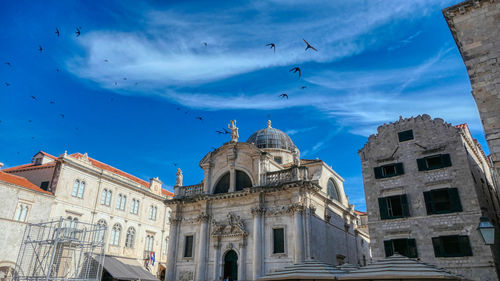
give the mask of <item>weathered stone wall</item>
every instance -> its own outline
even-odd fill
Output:
[[[472,94],[476,102],[482,122],[496,172],[497,186],[499,186],[500,166],[500,27],[500,0],[468,0],[443,10],[444,15],[466,66],[473,90]]]
[[[467,142],[460,132],[462,129],[454,127],[438,118],[434,119],[425,114],[414,118],[401,119],[397,122],[379,126],[377,134],[369,137],[369,141],[359,152],[361,160],[369,223],[369,229],[373,259],[385,257],[384,240],[407,238],[416,239],[418,257],[423,261],[443,267],[455,273],[461,274],[472,280],[496,280],[494,258],[491,248],[485,245],[476,229],[481,213],[480,197],[485,195],[479,193],[472,177],[467,148]],[[457,187],[463,211],[456,213],[427,215],[423,192],[436,189]],[[446,235],[467,235],[470,240],[473,256],[447,258],[435,257],[431,238]],[[407,194],[410,217],[393,219],[381,220],[378,201],[379,197]],[[433,170],[419,171],[416,159],[432,155],[445,153],[450,155],[452,166]],[[375,179],[373,168],[392,163],[403,163],[404,174],[387,178]],[[398,132],[413,129],[414,140],[399,142]]]

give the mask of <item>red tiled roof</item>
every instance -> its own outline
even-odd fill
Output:
[[[142,185],[147,188],[151,187],[150,186],[149,182],[143,180],[139,178],[108,165],[92,158],[88,157],[89,160],[93,166],[106,170],[115,174],[120,175],[138,183]],[[70,155],[71,156],[78,159],[84,156],[80,153],[75,153]]]
[[[11,172],[24,170],[40,168],[47,167],[55,166],[55,162],[51,162],[49,163],[38,165],[32,164],[34,163],[25,164],[1,170],[3,172]]]
[[[175,194],[167,190],[162,188],[161,193],[166,196],[173,197],[174,195]]]
[[[25,178],[0,171],[0,181],[2,181],[10,183],[15,185],[20,186],[39,192],[52,195],[53,194],[49,192],[42,189],[34,184],[30,182]]]
[[[41,153],[42,154],[45,156],[46,156],[55,160],[57,160],[57,157],[54,156],[43,151],[39,151],[37,154]]]
[[[468,127],[467,123],[462,123],[464,124],[455,125],[456,128],[460,128],[463,129],[468,128]]]
[[[357,211],[359,210],[354,210],[354,213],[358,215],[367,215],[367,212]]]

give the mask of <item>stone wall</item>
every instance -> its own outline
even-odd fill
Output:
[[[472,94],[476,102],[483,125],[486,137],[496,171],[497,187],[500,187],[500,64],[500,0],[468,0],[443,10],[444,16],[447,22],[465,63],[472,87]]]
[[[369,141],[359,152],[361,158],[363,177],[369,222],[369,229],[373,259],[385,257],[384,240],[407,238],[416,239],[418,256],[422,261],[442,267],[452,272],[464,275],[472,280],[496,280],[494,257],[491,248],[485,245],[476,228],[482,215],[481,208],[489,208],[480,204],[485,194],[476,187],[472,174],[469,154],[474,153],[469,142],[462,133],[463,129],[454,127],[438,118],[434,119],[425,114],[414,118],[402,119],[396,122],[380,126],[377,134],[369,137]],[[463,211],[454,213],[427,215],[423,192],[441,188],[457,188]],[[446,236],[447,235],[468,235],[473,256],[443,258],[435,256],[431,237]],[[378,202],[378,198],[404,194],[407,195],[410,217],[381,220]],[[419,171],[416,159],[437,154],[450,154],[451,166],[427,171]],[[392,177],[376,179],[373,168],[392,163],[403,163],[404,174]],[[398,131],[413,130],[414,139],[402,142],[398,141]],[[481,173],[482,178],[492,181],[485,174]],[[485,156],[475,152],[477,158]],[[496,198],[489,198],[491,202]],[[475,170],[480,173],[480,169]]]

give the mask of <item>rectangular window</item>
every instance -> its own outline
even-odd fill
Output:
[[[413,132],[412,130],[407,130],[398,133],[399,142],[402,142],[414,139]]]
[[[192,254],[193,248],[193,235],[188,235],[190,236],[185,236],[185,242],[184,253],[184,257],[189,258],[193,257],[193,252]]]
[[[433,237],[432,239],[434,251],[436,257],[455,257],[472,256],[472,252],[470,244],[469,237],[467,236],[452,235],[450,236],[445,236]]]
[[[437,155],[429,156],[428,157],[417,159],[417,163],[419,171],[422,171],[438,169],[446,167],[452,166],[451,159],[449,154],[441,154]]]
[[[27,214],[29,210],[29,206],[25,204],[19,204],[16,210],[15,217],[14,215],[14,220],[22,222],[25,222],[27,218]]]
[[[416,244],[416,240],[414,239],[394,239],[392,240],[386,240],[384,241],[384,245],[386,257],[389,257],[397,253],[401,255],[406,256],[410,258],[417,258],[418,254]]]
[[[43,181],[45,182],[41,182],[40,188],[46,191],[48,191],[49,185],[49,181]]]
[[[403,163],[393,163],[395,164],[391,164],[378,167],[375,167],[374,170],[375,177],[376,179],[385,178],[396,176],[404,174],[404,172]]]
[[[285,246],[284,228],[276,228],[274,229],[273,230],[273,254],[281,253],[285,253]]]
[[[451,213],[456,212],[462,212],[462,207],[457,188],[445,188],[443,189],[439,189],[428,191],[423,193],[425,201],[427,213],[428,215],[437,214]]]
[[[380,216],[381,220],[408,217],[410,216],[409,211],[408,202],[406,194],[402,194],[404,195],[399,195],[387,197],[383,197],[378,199],[379,203]]]

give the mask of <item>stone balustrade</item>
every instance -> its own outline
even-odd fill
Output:
[[[264,175],[262,185],[275,185],[281,183],[299,180],[304,180],[308,178],[308,172],[307,167],[303,166],[293,166],[293,167],[283,170],[268,172]]]

